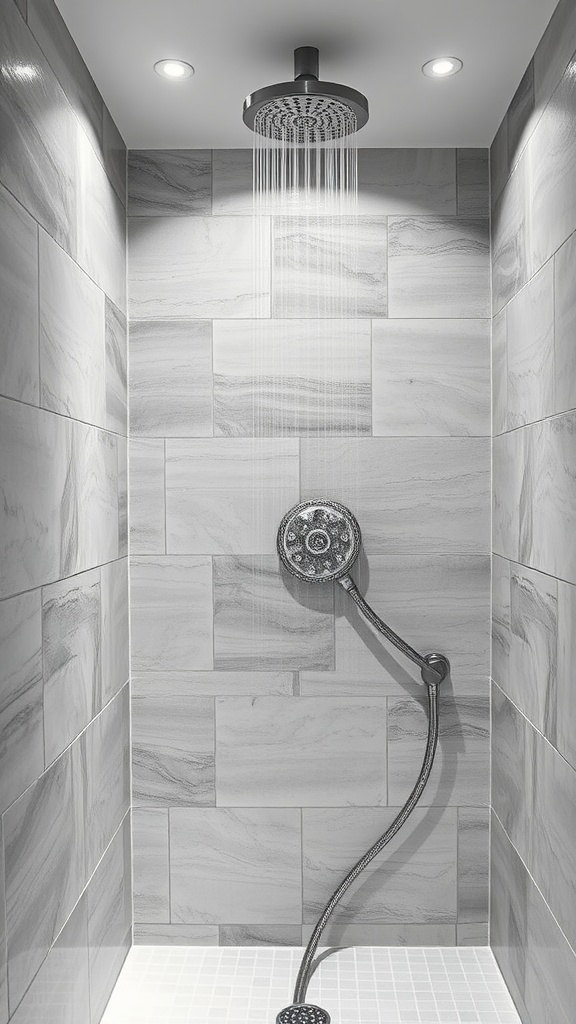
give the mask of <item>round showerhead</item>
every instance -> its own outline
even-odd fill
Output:
[[[243,118],[248,127],[269,139],[296,144],[329,142],[354,133],[366,124],[368,117],[368,102],[365,96],[350,87],[318,81],[318,50],[313,47],[300,47],[294,51],[295,80],[266,87],[249,95],[244,102]]]
[[[276,1024],[330,1024],[331,1019],[328,1013],[321,1008],[312,1004],[302,1004],[292,1005],[280,1011],[276,1019]]]
[[[345,506],[333,501],[320,499],[302,502],[290,510],[282,519],[277,536],[277,549],[283,564],[291,574],[302,580],[320,583],[337,580],[347,575],[358,556],[361,542],[360,527],[352,514]]]

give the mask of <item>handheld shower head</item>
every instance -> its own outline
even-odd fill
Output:
[[[361,541],[360,529],[354,516],[346,507],[336,502],[325,499],[303,501],[283,516],[278,532],[277,547],[282,563],[292,575],[307,582],[324,583],[341,579],[346,576],[358,557]]]

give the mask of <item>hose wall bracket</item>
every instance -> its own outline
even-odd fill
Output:
[[[436,653],[431,653],[424,656],[424,660],[427,666],[421,668],[421,676],[424,683],[429,686],[434,685],[436,686],[442,683],[449,676],[450,670],[450,664],[447,658],[443,655]]]

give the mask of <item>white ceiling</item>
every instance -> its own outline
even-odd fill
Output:
[[[292,79],[292,50],[299,45],[319,46],[321,79],[349,85],[368,95],[371,119],[357,137],[361,146],[488,146],[555,7],[557,0],[283,0],[57,0],[60,10],[129,148],[228,148],[251,147],[251,134],[241,120],[242,103],[245,95],[263,86]],[[464,71],[447,80],[431,80],[420,73],[423,62],[440,55],[456,55],[464,61]],[[196,76],[185,82],[168,82],[154,73],[153,62],[166,57],[184,59],[195,66]]]

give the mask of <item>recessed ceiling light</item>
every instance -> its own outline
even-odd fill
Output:
[[[445,78],[453,75],[459,72],[463,68],[463,63],[459,58],[453,57],[437,57],[425,63],[422,68],[423,73],[428,77],[435,78]]]
[[[154,63],[154,70],[163,77],[173,80],[183,80],[192,77],[194,73],[194,68],[189,63],[176,59],[164,59]]]

